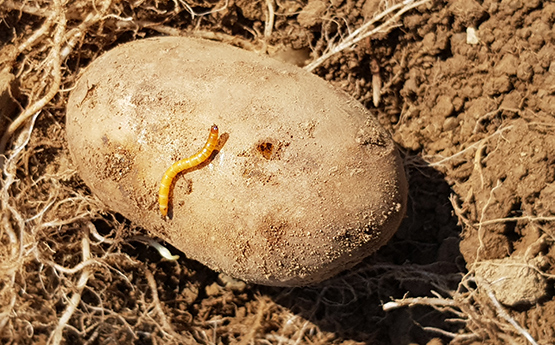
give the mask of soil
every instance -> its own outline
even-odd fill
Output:
[[[176,261],[163,260],[154,248],[143,243],[146,232],[103,206],[76,174],[65,142],[65,102],[79,72],[103,52],[120,43],[160,35],[185,34],[220,40],[304,66],[323,54],[333,40],[341,40],[385,9],[385,2],[369,0],[250,1],[244,0],[113,3],[107,0],[94,5],[77,1],[61,6],[48,2],[0,1],[0,129],[3,134],[26,112],[30,120],[9,133],[2,163],[0,243],[0,342],[7,344],[196,344],[554,344],[555,336],[555,3],[550,1],[488,0],[429,1],[400,15],[396,24],[323,61],[313,72],[363,103],[392,135],[403,156],[410,187],[408,215],[392,240],[361,264],[317,286],[298,288],[275,288],[238,282],[183,257]],[[33,108],[43,96],[46,101]],[[68,20],[64,28],[60,15]]]

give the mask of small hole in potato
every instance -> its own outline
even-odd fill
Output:
[[[273,153],[273,144],[271,143],[266,143],[268,142],[258,145],[258,149],[261,154],[267,159],[270,159]]]
[[[256,146],[256,151],[262,155],[265,159],[269,160],[276,159],[280,159],[283,149],[290,144],[281,142],[271,139],[266,139],[258,142]]]
[[[257,145],[257,150],[264,158],[269,159],[267,160],[272,159],[274,155],[277,150],[277,146],[272,143],[267,141],[263,141]]]

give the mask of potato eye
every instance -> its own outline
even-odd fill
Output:
[[[263,142],[259,144],[258,143],[257,149],[263,157],[267,159],[271,159],[274,153],[274,147],[276,146],[269,142]]]

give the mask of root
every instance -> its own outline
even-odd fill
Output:
[[[267,10],[267,17],[265,25],[264,34],[265,40],[267,40],[271,37],[274,25],[275,19],[274,0],[266,0]]]
[[[17,130],[35,114],[45,107],[54,97],[57,93],[60,87],[61,81],[61,57],[60,53],[66,28],[66,19],[61,0],[55,1],[56,19],[57,23],[53,41],[50,57],[47,61],[51,71],[51,76],[52,80],[49,89],[43,97],[28,107],[10,124],[0,140],[0,155],[4,153],[8,141],[15,131]],[[26,41],[32,43],[39,37],[43,35],[43,32],[40,32],[39,35],[33,35]],[[43,27],[39,31],[47,30],[53,18],[49,17]]]
[[[228,6],[229,4],[229,0],[226,0],[224,5],[220,8],[214,9],[207,11],[199,13],[196,13],[193,9],[186,1],[182,0],[177,0],[189,13],[194,20],[196,16],[197,17],[200,17],[225,10]]]
[[[495,295],[491,288],[487,282],[482,282],[482,286],[487,290],[487,294],[493,304],[494,305],[498,315],[500,316],[508,322],[522,335],[528,340],[531,344],[536,345],[538,344],[533,338],[528,331],[521,327],[519,323],[507,313],[495,296]]]
[[[486,137],[472,144],[466,148],[450,156],[446,157],[428,156],[424,156],[423,158],[426,164],[410,163],[412,165],[418,167],[437,167],[442,166],[449,162],[454,160],[460,158],[467,153],[473,150],[478,149],[486,142],[493,138],[503,134],[504,132],[513,128],[514,126],[510,125],[498,129],[497,131]],[[436,158],[442,158],[438,161],[432,161]]]
[[[479,227],[481,226],[495,224],[512,222],[523,221],[534,222],[538,222],[555,221],[555,216],[522,216],[518,217],[510,217],[494,219],[483,221],[481,221],[474,225]]]
[[[73,314],[80,303],[83,290],[87,283],[91,274],[90,266],[84,265],[81,270],[81,274],[75,287],[76,290],[68,301],[68,304],[65,310],[59,319],[59,323],[55,329],[51,334],[51,336],[48,342],[50,344],[57,345],[61,343],[63,339],[63,332]],[[83,229],[82,246],[82,261],[87,262],[90,258],[90,245],[88,227],[84,225]]]
[[[184,343],[190,343],[194,340],[191,337],[178,334],[173,328],[168,320],[168,318],[164,312],[158,294],[157,285],[154,277],[151,271],[145,268],[145,275],[150,289],[152,294],[152,303],[156,312],[156,313],[161,320],[161,331],[167,335],[165,336],[170,336],[176,340],[181,341]]]
[[[375,16],[370,20],[344,38],[343,38],[336,42],[332,40],[327,42],[327,46],[321,56],[320,56],[304,67],[306,70],[311,72],[332,56],[344,50],[352,47],[359,42],[378,33],[382,34],[387,33],[395,27],[397,22],[401,17],[405,13],[412,9],[430,2],[432,0],[422,0],[418,1],[410,0],[405,0],[405,1],[387,8],[387,9]],[[390,17],[374,28],[375,24],[383,20],[390,15]]]
[[[253,323],[250,327],[250,331],[245,335],[238,345],[247,345],[254,342],[257,333],[261,327],[263,318],[267,313],[270,307],[270,305],[263,300],[265,299],[259,298],[259,304],[255,319]]]
[[[446,308],[447,306],[451,307],[456,305],[454,301],[450,299],[440,298],[416,297],[418,298],[404,298],[400,300],[396,300],[392,302],[388,302],[383,305],[383,311],[390,311],[398,308],[405,307],[411,307],[415,305],[424,305],[437,307],[441,306]]]
[[[537,344],[528,331],[509,315],[501,305],[495,296],[492,290],[486,282],[475,280],[472,275],[468,274],[461,282],[459,286],[459,290],[454,293],[452,297],[446,298],[439,296],[435,298],[424,297],[395,299],[383,305],[383,311],[389,311],[404,307],[425,306],[430,307],[445,313],[452,313],[459,317],[455,319],[449,319],[450,322],[459,322],[467,324],[467,329],[473,330],[473,333],[454,333],[433,327],[423,327],[424,330],[440,334],[447,337],[451,338],[453,343],[464,341],[475,341],[486,338],[485,332],[491,332],[492,326],[501,329],[506,328],[504,323],[499,320],[490,318],[486,315],[498,315],[508,323],[514,329],[533,345]],[[483,288],[487,291],[487,296],[491,304],[486,303],[486,300],[481,298],[479,290]],[[470,281],[480,287],[476,290],[470,287]],[[477,301],[479,304],[479,311],[474,305]],[[509,338],[511,336],[504,334]]]

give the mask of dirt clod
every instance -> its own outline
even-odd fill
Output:
[[[539,299],[545,296],[548,285],[545,278],[541,275],[538,269],[531,264],[520,258],[507,258],[496,260],[482,261],[477,265],[476,272],[476,279],[484,279],[492,290],[499,301],[507,306],[530,305],[537,303]]]

